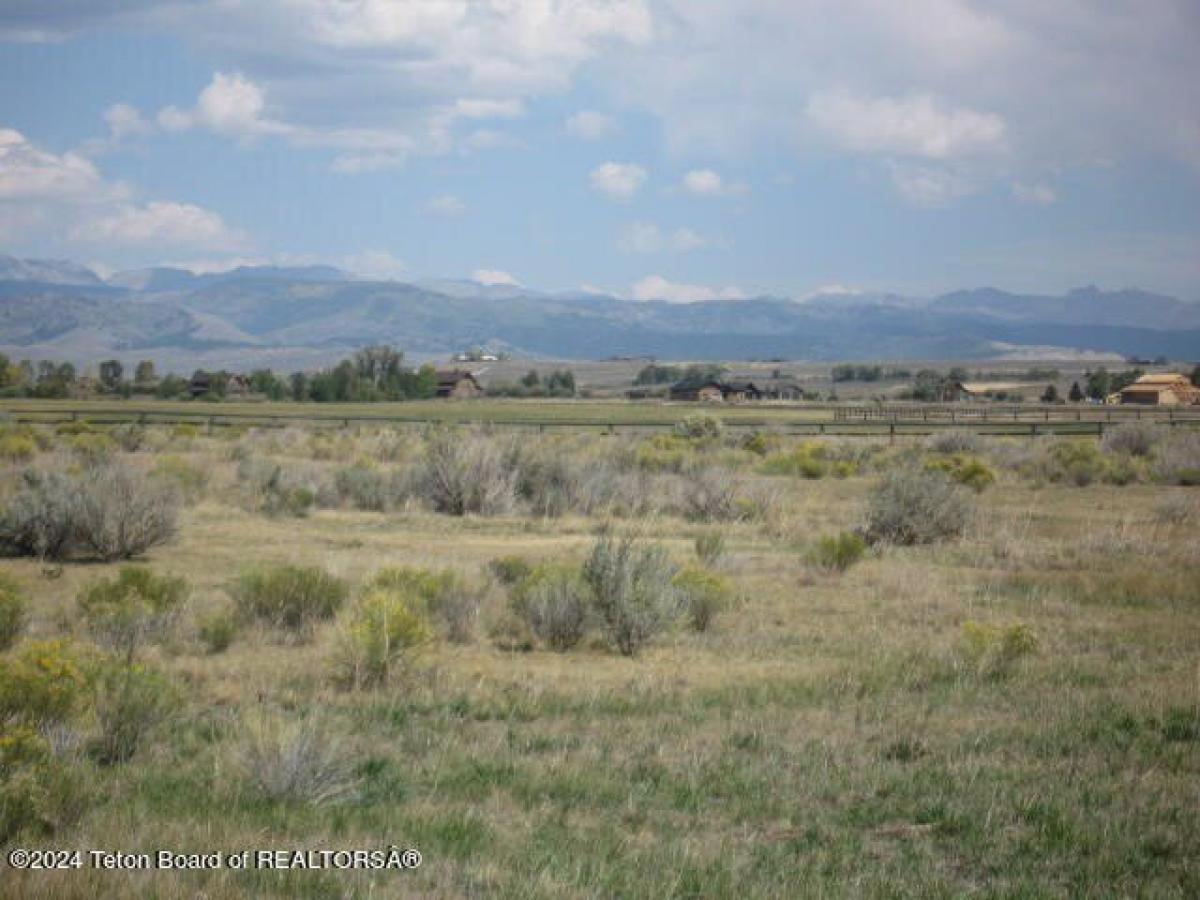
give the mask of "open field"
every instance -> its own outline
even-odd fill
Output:
[[[98,756],[104,689],[88,683],[67,713],[38,718],[0,690],[0,729],[31,725],[50,755],[20,777],[78,785],[73,798],[11,830],[5,847],[107,848],[124,852],[414,847],[425,857],[417,871],[28,872],[2,869],[0,897],[737,897],[1196,897],[1200,881],[1200,434],[1136,423],[1106,438],[974,438],[958,430],[932,439],[797,439],[769,429],[748,436],[694,418],[669,435],[528,434],[461,428],[448,435],[382,426],[257,428],[10,426],[0,432],[0,539],[32,471],[58,472],[87,489],[120,468],[179,504],[176,533],[134,560],[157,574],[187,579],[181,611],[163,627],[138,630],[137,661],[174,691],[123,759]],[[498,557],[572,573],[594,553],[602,526],[664,548],[665,562],[727,586],[729,595],[703,631],[680,612],[631,657],[618,652],[594,608],[580,641],[564,651],[513,619],[535,574],[505,585]],[[51,639],[86,672],[122,665],[78,599],[122,567],[81,546],[60,559],[9,556],[0,567],[28,599],[29,621],[3,661]],[[453,572],[470,613],[457,619],[411,602],[429,630],[381,679],[347,682],[340,665],[377,571],[394,566]],[[348,586],[341,610],[304,631],[232,612],[242,572],[278,565],[318,566]],[[962,520],[914,545],[879,531],[880,485],[896,476],[940,479]],[[432,464],[499,487],[460,516],[429,483]],[[537,412],[554,422],[558,404],[404,404],[389,412]],[[816,542],[858,529],[871,539],[840,573]],[[323,764],[299,771],[292,790],[270,790],[265,774],[307,755]],[[798,411],[743,407],[714,410],[731,423],[751,415],[786,424]],[[641,405],[571,404],[602,424]],[[227,649],[205,629],[224,616],[231,630]],[[13,766],[0,798],[24,797]],[[653,415],[681,418],[696,408],[656,406]],[[724,544],[699,560],[696,539]],[[296,734],[319,733],[318,751]],[[62,406],[88,417],[95,405]]]

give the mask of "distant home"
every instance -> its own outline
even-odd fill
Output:
[[[1023,392],[1031,387],[1028,383],[1016,382],[957,382],[952,384],[956,395],[953,399],[964,400],[977,400],[1000,397],[1008,397],[1021,396]]]
[[[482,389],[472,373],[467,370],[440,370],[436,372],[437,385],[436,390],[436,397],[443,399],[464,399],[476,397],[482,394]]]
[[[736,381],[724,382],[712,380],[698,383],[680,383],[671,387],[669,395],[670,400],[696,402],[737,402],[762,399],[763,393],[752,381]]]
[[[1175,373],[1146,374],[1119,392],[1119,403],[1124,404],[1147,405],[1200,405],[1200,389],[1193,385],[1186,376]]]
[[[188,388],[190,395],[194,398],[206,396],[213,392],[217,380],[222,375],[199,371],[189,381]],[[225,376],[224,397],[246,397],[250,391],[249,381],[242,375],[238,374],[230,374]]]

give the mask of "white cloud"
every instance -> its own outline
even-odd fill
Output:
[[[119,141],[130,136],[143,136],[153,131],[153,125],[145,119],[137,108],[127,103],[117,103],[108,107],[104,113],[104,119],[109,128],[110,134],[114,141]]]
[[[627,253],[650,254],[666,252],[675,252],[682,253],[711,246],[712,242],[688,227],[680,227],[669,233],[665,232],[656,224],[644,222],[634,222],[623,227],[618,236],[618,248]]]
[[[673,282],[659,275],[650,275],[638,281],[631,286],[631,299],[639,301],[663,301],[671,303],[689,303],[719,300],[736,300],[745,299],[746,294],[739,288],[731,286],[719,289],[701,285]]]
[[[1043,182],[1013,182],[1012,187],[1013,194],[1020,202],[1032,205],[1044,206],[1056,203],[1058,199],[1057,193],[1053,187]]]
[[[425,211],[431,214],[448,218],[460,216],[466,212],[466,204],[457,196],[450,194],[442,194],[431,197],[424,205]]]
[[[70,236],[73,241],[119,246],[157,247],[168,246],[182,246],[213,249],[233,249],[245,243],[245,239],[228,228],[218,214],[191,204],[159,201],[153,201],[143,205],[123,204],[112,211],[79,222],[71,229]]]
[[[648,177],[646,170],[641,165],[611,162],[605,162],[591,171],[589,181],[591,188],[615,200],[627,201],[633,198],[645,183]]]
[[[909,203],[918,207],[932,209],[948,207],[955,202],[976,192],[980,188],[981,180],[966,170],[944,167],[890,161],[887,167],[897,192]]]
[[[0,200],[71,200],[94,201],[101,194],[111,194],[112,188],[106,185],[92,162],[77,153],[56,154],[36,147],[17,130],[0,128]]]
[[[520,286],[521,282],[508,272],[500,270],[482,268],[474,271],[471,276],[471,280],[486,286]]]
[[[293,132],[292,126],[265,117],[265,95],[262,87],[238,73],[215,72],[211,81],[201,92],[194,107],[189,110],[181,110],[173,106],[166,107],[158,114],[158,122],[164,129],[174,131],[201,128],[232,137],[249,138],[274,134],[287,134]]]
[[[898,98],[858,96],[844,91],[827,91],[811,94],[806,109],[807,115],[816,127],[844,148],[858,153],[943,160],[982,153],[998,153],[1005,149],[1007,130],[1006,121],[999,115],[962,108],[951,108],[927,95]]]
[[[617,129],[615,120],[610,116],[591,110],[582,110],[569,117],[566,121],[565,126],[567,133],[582,140],[593,141],[612,135]]]
[[[407,267],[403,261],[388,251],[376,249],[369,249],[342,259],[343,268],[357,275],[371,279],[392,280],[402,277],[407,272]]]
[[[747,189],[745,185],[740,183],[727,183],[720,174],[711,169],[697,169],[686,172],[682,180],[682,189],[691,195],[713,197],[734,195],[744,193]]]

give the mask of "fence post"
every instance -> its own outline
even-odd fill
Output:
[[[889,444],[894,446],[895,440],[896,430],[896,426],[894,420],[889,425]]]

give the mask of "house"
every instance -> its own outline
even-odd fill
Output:
[[[1119,392],[1120,404],[1155,405],[1200,405],[1200,389],[1193,385],[1186,376],[1176,373],[1146,374]]]
[[[249,382],[245,376],[238,374],[231,374],[222,372],[211,373],[200,370],[193,375],[188,384],[189,393],[194,398],[205,396],[216,390],[221,396],[245,398],[250,391]],[[219,389],[223,383],[223,392]]]
[[[436,375],[436,397],[443,399],[463,399],[476,397],[482,394],[482,389],[472,373],[465,370],[437,370]]]
[[[682,382],[671,387],[669,394],[670,400],[696,402],[736,402],[761,399],[764,393],[751,381],[740,381],[722,382],[713,380],[696,383]]]
[[[725,398],[721,383],[716,381],[706,381],[694,383],[681,382],[671,387],[669,393],[669,398],[674,401],[705,402],[722,402]]]
[[[1015,399],[1021,396],[1023,392],[1031,387],[1028,383],[1016,382],[957,382],[953,382],[954,399],[963,400],[979,400],[997,398]]]

